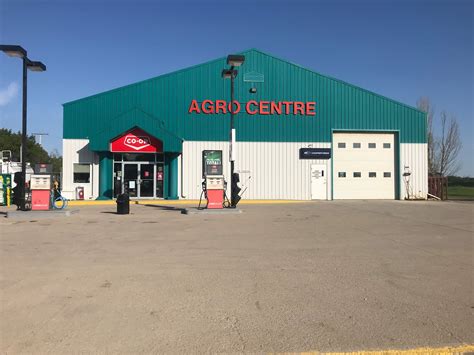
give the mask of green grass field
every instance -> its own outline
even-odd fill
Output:
[[[456,186],[448,186],[448,199],[473,199],[474,201],[474,187]]]

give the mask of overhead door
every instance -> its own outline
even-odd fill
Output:
[[[333,140],[333,186],[334,199],[395,199],[395,181],[396,177],[395,170],[395,137],[393,133],[334,133]]]

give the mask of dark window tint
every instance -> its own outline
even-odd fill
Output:
[[[354,178],[360,178],[361,176],[361,172],[354,172],[353,175]]]
[[[391,176],[391,172],[384,172],[384,178],[390,178]]]
[[[339,172],[338,175],[339,178],[345,178],[346,176],[346,172]]]
[[[383,147],[384,149],[388,149],[391,148],[391,144],[389,143],[383,143]]]
[[[353,148],[361,148],[361,143],[353,143]]]
[[[369,172],[369,178],[375,178],[376,176],[376,172]]]
[[[73,182],[76,183],[89,183],[90,181],[90,164],[74,164],[73,169]]]
[[[338,148],[346,148],[346,143],[338,143]]]
[[[370,143],[369,142],[368,147],[372,149],[375,148],[376,148],[376,143]]]

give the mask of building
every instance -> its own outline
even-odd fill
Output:
[[[325,76],[252,48],[242,53],[246,58],[235,81],[236,140],[236,171],[240,173],[246,199],[293,199],[298,200],[321,199],[403,199],[407,196],[425,198],[427,194],[427,148],[426,115],[414,108],[342,81]],[[223,150],[224,171],[228,178],[230,168],[228,161],[230,81],[222,79],[221,72],[227,66],[225,57],[209,62],[64,104],[63,161],[63,194],[73,199],[76,187],[83,186],[86,199],[112,199],[126,187],[134,198],[198,199],[201,193],[203,150]]]

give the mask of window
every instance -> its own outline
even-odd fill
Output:
[[[353,148],[361,148],[361,143],[353,143]]]
[[[338,177],[341,178],[345,178],[346,176],[346,172],[338,172]]]
[[[115,153],[114,156],[114,161],[117,162],[123,161],[127,162],[130,161],[151,162],[149,163],[158,162],[163,162],[164,160],[164,154],[162,153],[146,153],[142,154],[134,153]]]
[[[76,183],[89,183],[90,181],[90,164],[76,163],[73,166],[73,182]]]
[[[346,148],[346,143],[338,143],[338,148]]]
[[[372,149],[376,148],[376,143],[369,143],[368,146],[368,148]]]
[[[376,176],[376,172],[369,172],[369,178],[375,178]]]
[[[353,175],[354,178],[360,178],[361,176],[361,172],[354,172]]]
[[[391,172],[384,172],[384,178],[390,178],[391,176]]]
[[[383,148],[386,149],[390,149],[391,148],[391,144],[389,143],[383,143]]]

